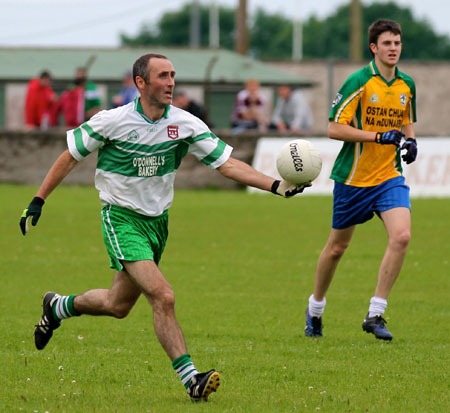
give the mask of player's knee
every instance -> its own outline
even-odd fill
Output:
[[[156,294],[154,294],[153,300],[157,306],[161,308],[166,311],[173,309],[175,305],[175,298],[174,293],[172,289],[167,287],[158,291]]]
[[[404,231],[399,232],[393,236],[391,242],[394,246],[395,248],[400,249],[405,249],[408,247],[411,237],[410,230],[406,230]]]
[[[340,258],[345,252],[349,244],[348,242],[342,242],[338,243],[335,243],[329,246],[329,252],[332,258]]]
[[[175,305],[175,296],[173,290],[169,289],[171,290],[167,290],[163,293],[162,298],[163,305],[167,308],[173,308]]]
[[[111,309],[113,317],[118,319],[122,319],[124,318],[128,315],[131,310],[132,306],[127,303],[122,303],[114,305]]]

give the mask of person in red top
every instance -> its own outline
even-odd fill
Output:
[[[56,95],[51,86],[51,76],[49,71],[43,70],[38,78],[31,79],[28,84],[25,103],[25,126],[30,129],[48,127],[49,118]]]
[[[62,94],[54,106],[51,122],[57,126],[60,124],[60,114],[62,114],[65,127],[70,128],[75,128],[85,121],[89,119],[100,110],[101,103],[99,91],[94,83],[87,81],[87,72],[85,68],[78,68],[75,73],[75,77],[72,85],[66,90]]]
[[[70,128],[74,128],[85,121],[84,102],[84,89],[83,85],[79,83],[75,83],[74,86],[64,91],[53,107],[51,123],[57,126],[60,124],[59,117],[62,112],[65,127]]]

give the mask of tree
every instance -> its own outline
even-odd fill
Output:
[[[433,60],[441,60],[450,58],[450,39],[446,36],[436,34],[431,25],[427,20],[415,20],[409,7],[401,7],[392,2],[388,3],[375,3],[364,8],[364,21],[367,27],[380,16],[397,21],[402,27],[402,41],[403,45],[402,54],[402,59]],[[369,40],[366,31],[364,39],[365,45]],[[369,58],[370,54],[367,46],[365,56]]]
[[[170,12],[164,14],[156,26],[148,23],[143,24],[138,34],[134,37],[121,33],[121,43],[125,46],[150,45],[171,46],[188,46],[190,42],[190,28],[191,4],[185,4],[180,11]],[[219,22],[220,30],[219,34],[220,40],[220,47],[227,49],[234,49],[234,10],[229,8],[219,7]],[[200,22],[201,22],[200,33],[200,45],[205,47],[209,45],[209,8],[205,6],[199,6]]]
[[[450,39],[446,36],[435,34],[430,24],[425,20],[416,20],[409,7],[402,7],[392,2],[384,3],[378,2],[367,6],[363,5],[363,50],[365,59],[372,59],[368,46],[368,28],[371,23],[380,18],[395,20],[401,24],[403,31],[402,40],[403,44],[402,59],[431,60],[450,59]],[[335,13],[321,21],[312,16],[304,25],[304,56],[312,58],[332,58],[349,59],[349,52],[350,3],[337,9]]]
[[[270,15],[262,9],[258,9],[250,30],[250,51],[253,56],[260,59],[283,59],[292,55],[292,39],[293,27],[292,22],[285,17],[280,15]]]
[[[368,47],[367,29],[371,23],[381,17],[398,21],[403,27],[403,48],[402,57],[406,59],[429,60],[439,60],[450,59],[450,37],[436,34],[428,21],[415,19],[409,7],[402,7],[392,2],[378,2],[362,6],[363,16],[363,50],[364,60],[372,59]],[[321,20],[313,16],[303,23],[303,58],[326,58],[349,59],[350,23],[351,0],[347,4],[340,7],[331,15]],[[250,54],[258,59],[290,59],[292,55],[292,41],[293,25],[289,18],[278,14],[272,15],[259,8],[250,23]],[[191,5],[186,3],[179,11],[166,13],[156,25],[144,24],[136,37],[121,34],[122,45],[138,45],[188,46]],[[235,9],[220,7],[219,12],[220,36],[220,47],[233,51],[235,44]],[[201,34],[201,46],[208,46],[209,20],[209,10],[207,6],[200,6]]]

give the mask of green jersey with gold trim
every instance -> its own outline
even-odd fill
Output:
[[[98,158],[95,176],[95,185],[99,192],[102,205],[117,205],[147,216],[159,216],[170,207],[173,201],[175,175],[183,157],[189,152],[203,163],[215,169],[225,163],[231,155],[232,148],[212,133],[204,122],[187,112],[174,106],[167,106],[163,116],[154,122],[144,115],[139,97],[132,102],[114,109],[101,111],[80,126],[67,132],[67,140],[70,153],[78,162],[97,149]]]
[[[416,93],[413,79],[400,71],[396,68],[395,77],[390,83],[381,76],[373,60],[369,65],[354,73],[345,81],[332,105],[329,119],[340,124],[352,125],[356,128],[369,131],[382,132],[394,129],[400,130],[402,126],[416,121],[415,97]],[[393,145],[381,145],[374,142],[344,142],[332,170],[331,179],[346,184],[359,187],[375,186],[389,179],[403,174],[400,158],[400,150]]]

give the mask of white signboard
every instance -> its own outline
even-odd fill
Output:
[[[450,137],[440,138],[433,138],[419,137],[418,142],[418,156],[415,162],[409,165],[403,164],[403,169],[406,182],[410,187],[412,197],[428,196],[433,197],[450,197]],[[321,194],[332,194],[334,181],[329,178],[334,162],[339,151],[342,146],[342,142],[326,138],[308,138],[303,137],[299,139],[306,139],[311,141],[321,154],[323,163],[322,170],[318,178],[313,182],[313,186],[307,189],[304,194],[316,195]],[[253,161],[253,168],[275,178],[280,178],[276,168],[276,157],[281,147],[286,143],[297,138],[273,138],[267,137],[258,140]],[[260,191],[253,188],[248,189],[252,192]]]

